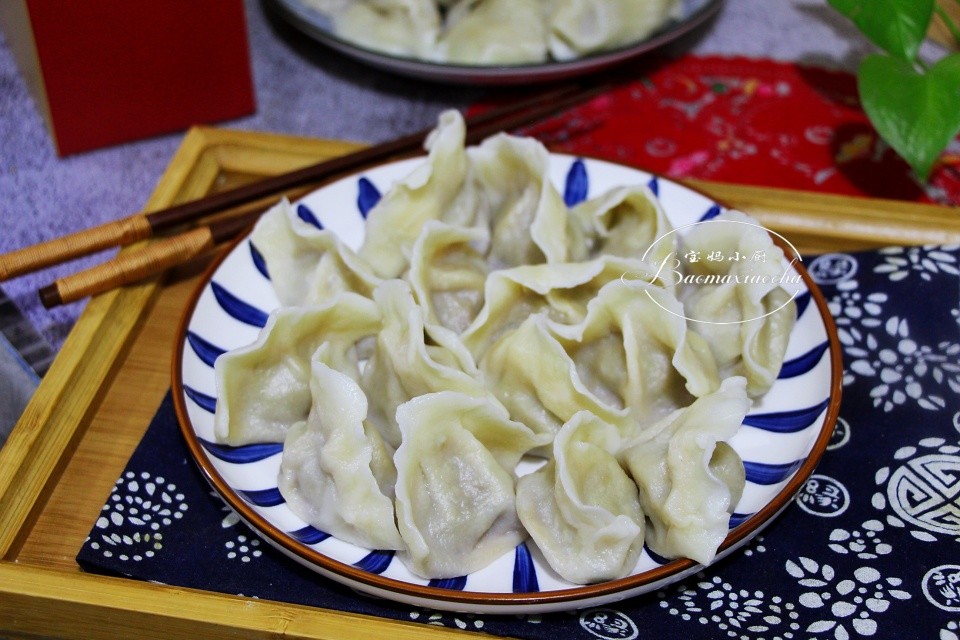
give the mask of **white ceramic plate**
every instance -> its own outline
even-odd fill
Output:
[[[232,447],[214,444],[213,421],[216,398],[213,363],[221,352],[253,342],[271,310],[279,305],[256,249],[245,237],[213,268],[195,294],[181,325],[173,369],[174,397],[182,429],[194,457],[213,486],[247,523],[269,542],[308,568],[366,593],[411,604],[440,609],[489,613],[527,613],[595,606],[663,587],[699,569],[691,560],[662,561],[645,550],[631,577],[587,586],[567,584],[546,565],[533,543],[528,541],[483,570],[457,579],[429,581],[413,576],[391,552],[359,548],[310,527],[291,512],[276,486],[282,445],[266,444]],[[793,271],[803,279],[795,288],[799,317],[790,338],[783,370],[769,393],[756,403],[731,443],[746,463],[747,485],[732,520],[730,533],[720,550],[721,557],[742,546],[788,504],[811,472],[825,449],[837,417],[840,388],[840,353],[835,330],[821,295],[801,265]],[[619,185],[650,184],[676,228],[719,214],[723,207],[700,194],[668,180],[609,162],[552,154],[551,178],[570,203]],[[350,247],[360,247],[364,231],[364,214],[393,183],[405,177],[422,157],[383,165],[323,187],[295,205],[302,218],[336,232]]]
[[[307,35],[345,55],[376,68],[408,77],[459,84],[482,85],[510,85],[566,79],[602,70],[657,49],[675,40],[704,23],[720,9],[723,0],[682,0],[680,17],[670,21],[649,37],[628,46],[587,56],[571,61],[503,66],[477,66],[435,63],[391,55],[365,48],[340,38],[334,33],[330,21],[321,14],[305,5],[302,0],[273,0],[273,5],[284,19]]]

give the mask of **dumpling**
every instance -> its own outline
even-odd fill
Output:
[[[715,284],[685,283],[679,291],[687,317],[696,323],[695,330],[707,340],[724,375],[746,375],[750,395],[755,397],[764,394],[774,382],[781,368],[792,328],[796,319],[796,306],[791,296],[779,283],[785,272],[782,250],[773,243],[769,234],[756,220],[740,212],[728,211],[711,221],[692,228],[684,239],[684,254],[699,257],[684,263],[689,275],[727,279]]]
[[[579,230],[569,222],[566,204],[548,176],[549,155],[542,143],[531,138],[520,138],[504,134],[499,134],[486,139],[480,145],[467,149],[477,187],[485,206],[484,210],[491,233],[491,250],[487,258],[494,270],[527,264],[566,262],[571,235]]]
[[[318,11],[331,22],[336,35],[363,47],[393,55],[466,65],[504,65],[542,62],[550,57],[562,61],[638,42],[658,29],[671,17],[682,14],[680,0],[461,0],[303,0],[306,5]]]
[[[488,400],[448,391],[420,396],[400,406],[396,414],[403,438],[395,456],[397,470],[396,507],[398,528],[408,550],[400,556],[414,573],[428,578],[450,578],[472,573],[514,548],[527,537],[516,514],[513,468],[526,449],[544,442],[523,425],[511,420],[503,408]]]
[[[580,410],[588,410],[607,422],[620,426],[626,434],[719,387],[719,379],[713,358],[703,339],[688,330],[679,304],[668,291],[641,281],[630,283],[614,281],[604,286],[589,305],[583,322],[571,326],[551,321],[543,314],[531,316],[516,329],[506,333],[490,347],[479,362],[488,383],[513,416],[538,432],[554,433]]]
[[[322,304],[342,291],[350,291],[369,297],[380,280],[365,262],[341,242],[335,234],[306,223],[298,217],[285,197],[261,217],[251,235],[251,241],[264,258],[272,285],[281,304],[288,306]]]
[[[363,0],[341,3],[337,6],[327,0],[308,0],[327,12],[332,17],[337,35],[366,48],[406,57],[424,57],[435,45],[440,25],[440,15],[433,0]]]
[[[746,380],[740,376],[725,379],[718,391],[698,399],[688,407],[676,411],[644,431],[632,441],[625,444],[620,457],[639,489],[640,503],[647,519],[646,543],[656,554],[669,558],[686,557],[706,565],[714,559],[717,549],[727,535],[730,516],[740,498],[745,482],[743,463],[727,442],[738,430],[751,405],[746,393]]]
[[[554,0],[551,14],[549,47],[553,57],[558,60],[568,60],[599,51],[620,47],[635,43],[648,36],[665,23],[670,16],[680,8],[679,0],[645,0],[641,2],[634,0]]]
[[[612,255],[601,255],[589,261],[578,263],[596,270],[593,276],[573,286],[560,286],[552,288],[546,295],[550,307],[569,319],[568,324],[577,324],[585,318],[590,301],[594,299],[602,288],[614,280],[625,281],[640,280],[659,287],[666,287],[666,282],[658,274],[654,263],[633,258],[624,258]],[[552,320],[557,321],[556,316]]]
[[[640,280],[628,282],[618,280],[607,284],[589,304],[586,317],[580,325],[564,326],[551,323],[552,330],[575,365],[579,378],[590,391],[611,407],[629,409],[635,421],[646,422],[664,415],[717,388],[720,380],[715,362],[707,345],[699,335],[688,330],[681,305],[669,291]]]
[[[581,380],[574,362],[548,328],[544,315],[534,315],[493,344],[481,360],[480,365],[493,392],[508,410],[513,418],[525,424],[539,434],[555,435],[564,423],[581,411],[588,411],[611,423],[620,424],[627,422],[627,411],[603,400],[592,392]],[[549,456],[549,449],[534,452]]]
[[[272,314],[254,343],[225,353],[215,361],[215,375],[218,397],[214,422],[217,441],[236,446],[259,442],[283,442],[290,426],[307,418],[311,406],[310,381],[312,356],[323,345],[326,362],[340,371],[359,377],[356,343],[379,331],[381,322],[379,310],[372,300],[346,292],[325,305],[306,307],[282,307]]]
[[[668,234],[672,228],[661,205],[647,186],[633,186],[612,189],[600,195],[580,203],[571,209],[571,216],[582,225],[587,245],[585,253],[590,258],[602,255],[642,259],[659,266],[675,252],[675,234]]]
[[[386,442],[395,447],[400,446],[400,434],[395,411],[401,404],[419,395],[445,390],[456,391],[478,397],[491,395],[478,379],[476,365],[468,352],[462,346],[457,350],[438,345],[426,343],[422,310],[415,302],[409,286],[404,280],[387,280],[374,293],[374,299],[383,317],[382,326],[376,337],[376,344],[363,372],[361,384],[370,402],[368,420],[379,429]]]
[[[393,500],[396,475],[390,450],[381,439],[377,430],[366,425],[367,400],[359,386],[352,378],[329,367],[318,359],[313,359],[310,385],[312,406],[308,419],[291,427],[284,445],[278,481],[280,491],[292,511],[309,524],[340,539],[371,549],[400,549],[404,546],[396,526]]]
[[[517,512],[522,523],[552,568],[566,580],[581,584],[617,579],[630,573],[637,563],[644,542],[644,516],[639,503],[637,487],[621,467],[615,455],[621,445],[618,429],[586,411],[577,414],[559,430],[553,445],[553,457],[544,467],[519,479],[517,490]]]
[[[425,163],[421,164],[405,179],[391,187],[368,213],[365,240],[358,253],[382,279],[399,277],[408,269],[411,251],[425,224],[431,220],[440,220],[465,226],[470,225],[478,205],[467,180],[469,167],[464,145],[465,125],[462,116],[454,109],[441,114],[437,127],[428,137],[426,144],[429,154]]]
[[[366,548],[392,550],[417,575],[434,580],[471,574],[513,549],[531,533],[551,567],[566,580],[582,584],[619,578],[633,571],[645,539],[656,554],[710,562],[720,545],[745,482],[742,460],[728,443],[750,405],[749,394],[777,375],[790,326],[777,307],[755,326],[743,320],[778,303],[782,288],[692,287],[666,278],[685,275],[671,266],[679,252],[664,213],[646,187],[612,189],[569,210],[550,180],[549,155],[539,142],[500,135],[465,150],[463,118],[448,111],[428,140],[429,158],[382,197],[369,214],[361,251],[351,252],[332,235],[305,224],[284,201],[259,223],[250,242],[262,252],[282,303],[253,344],[224,354],[215,364],[218,398],[214,426],[216,440],[232,445],[284,442],[278,485],[291,510],[303,520],[341,540]],[[723,250],[771,252],[770,265],[783,262],[766,234],[700,236],[695,228],[685,248],[700,251],[719,241]],[[750,328],[691,330],[693,313]],[[540,468],[518,480],[518,462],[525,456],[547,457]],[[728,263],[721,274],[755,273]]]
[[[546,6],[542,0],[459,0],[447,13],[443,34],[439,40],[435,55],[437,60],[456,64],[481,65],[534,63],[547,60],[547,49]]]
[[[488,273],[485,255],[489,245],[489,235],[484,228],[476,227],[458,227],[431,220],[425,226],[414,247],[409,279],[418,303],[424,308],[427,324],[441,326],[459,335],[467,328],[477,315],[483,303],[483,292]]]
[[[641,261],[610,256],[603,256],[589,261],[521,266],[493,272],[488,277],[484,288],[483,305],[473,322],[460,336],[476,358],[494,341],[506,332],[517,327],[531,314],[544,312],[554,322],[568,324],[580,323],[586,315],[587,306],[601,288],[611,281],[625,278],[660,283],[651,265]]]

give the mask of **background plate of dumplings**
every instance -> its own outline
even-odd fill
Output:
[[[265,540],[307,568],[368,594],[419,606],[480,613],[534,613],[596,606],[664,587],[697,571],[701,567],[688,559],[663,560],[645,549],[633,573],[621,579],[584,586],[565,582],[548,567],[535,545],[528,540],[477,573],[432,581],[414,576],[391,551],[359,548],[306,524],[289,509],[277,486],[283,444],[257,444],[233,447],[215,443],[214,419],[217,397],[213,363],[221,353],[253,342],[278,302],[260,257],[248,238],[241,238],[208,273],[187,308],[181,325],[173,367],[173,392],[181,428],[196,461],[218,494]],[[822,295],[801,264],[793,268],[803,278],[796,298],[798,317],[790,336],[784,365],[771,390],[753,406],[731,444],[743,458],[748,480],[731,519],[729,535],[719,549],[720,558],[743,546],[792,501],[826,449],[839,411],[841,362],[837,335]],[[666,179],[610,162],[551,154],[549,177],[569,204],[620,185],[646,184],[658,197],[675,229],[718,215],[725,208],[701,194]],[[327,185],[293,205],[301,219],[335,232],[345,244],[357,249],[363,241],[365,215],[391,185],[407,176],[422,158],[385,164]]]
[[[437,62],[391,54],[360,45],[336,34],[330,19],[311,6],[311,0],[272,0],[270,5],[280,17],[314,40],[344,55],[375,68],[408,77],[454,84],[477,85],[514,85],[567,79],[603,70],[663,47],[704,24],[720,10],[723,0],[680,0],[675,15],[651,34],[637,42],[567,60],[553,60],[537,63],[473,65]],[[335,0],[314,0],[314,2],[324,1],[336,5]],[[512,40],[522,41],[523,37]]]

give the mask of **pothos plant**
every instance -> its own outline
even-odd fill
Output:
[[[850,19],[865,36],[883,52],[866,56],[861,62],[857,73],[859,93],[863,109],[880,136],[911,166],[922,181],[927,180],[939,156],[960,131],[960,53],[949,54],[932,63],[926,63],[919,58],[919,51],[935,13],[941,16],[955,41],[960,42],[960,27],[935,0],[827,0],[829,5]],[[940,0],[957,4],[960,0]]]

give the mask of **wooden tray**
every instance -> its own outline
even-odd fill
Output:
[[[424,637],[464,637],[465,632],[306,607],[82,573],[73,560],[170,384],[170,362],[177,323],[206,261],[201,261],[159,280],[110,292],[90,301],[0,455],[0,637],[35,636],[98,639],[134,636],[142,638],[354,638],[363,634],[400,640]],[[690,181],[690,185],[724,203],[745,210],[807,252],[865,248],[887,245],[960,242],[960,209]],[[190,130],[145,208],[157,209],[251,179],[288,170],[357,148],[358,144],[203,128]]]

